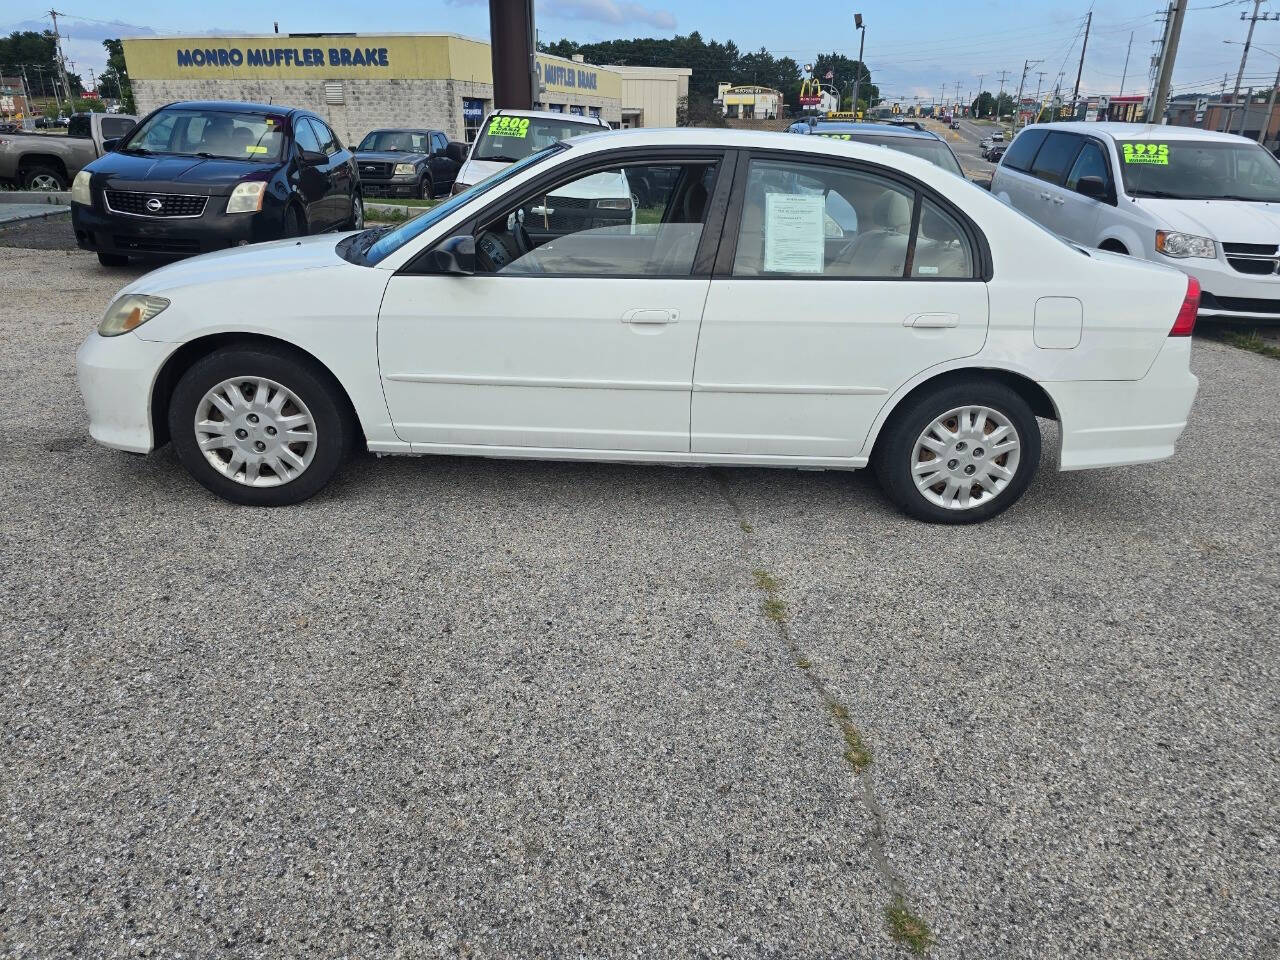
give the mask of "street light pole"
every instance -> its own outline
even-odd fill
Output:
[[[861,76],[863,69],[863,58],[865,42],[865,27],[861,13],[854,13],[855,31],[860,32],[860,41],[858,62],[855,71],[855,76],[852,99],[852,108],[856,120],[858,108],[858,98]]]

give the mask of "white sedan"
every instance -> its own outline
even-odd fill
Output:
[[[78,376],[96,441],[143,454],[168,441],[197,481],[231,501],[253,505],[295,504],[323,489],[356,445],[384,453],[844,469],[874,466],[888,497],[913,517],[936,522],[980,521],[1014,504],[1032,480],[1042,452],[1038,417],[1060,421],[1062,470],[1140,463],[1172,456],[1198,386],[1188,367],[1199,288],[1176,270],[1066,244],[980,189],[925,161],[879,146],[781,134],[687,129],[599,133],[542,149],[401,226],[244,247],[165,266],[123,289],[78,353]],[[613,171],[650,185],[642,199],[577,197],[574,182]]]

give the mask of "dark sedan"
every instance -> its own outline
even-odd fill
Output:
[[[166,105],[147,116],[126,136],[107,145],[111,151],[84,168],[72,185],[72,219],[78,246],[95,251],[102,265],[122,266],[130,256],[186,256],[257,242],[344,228],[362,229],[364,216],[359,177],[353,155],[319,116],[304,110],[261,104],[218,102],[191,102]]]
[[[466,147],[462,144],[451,144],[443,131],[418,129],[383,129],[369,132],[356,148],[355,154],[364,191],[368,195],[417,197],[423,199],[449,193],[464,159]]]

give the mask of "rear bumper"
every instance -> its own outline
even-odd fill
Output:
[[[155,446],[153,426],[151,422],[151,396],[156,377],[165,360],[181,344],[140,340],[133,332],[115,337],[102,337],[95,331],[83,342],[76,355],[77,380],[90,421],[90,435],[98,442],[111,448],[137,453],[149,453]]]
[[[192,256],[250,243],[279,239],[283,236],[283,207],[271,205],[256,213],[225,214],[226,197],[212,197],[203,216],[189,218],[146,218],[106,212],[97,208],[101,201],[92,207],[75,203],[71,204],[72,222],[78,246],[83,249],[115,255],[175,257]]]
[[[1151,368],[1140,381],[1082,381],[1041,383],[1057,407],[1061,428],[1061,471],[1094,468],[1156,461],[1170,457],[1185,426],[1199,383],[1189,368],[1191,337],[1168,337]]]

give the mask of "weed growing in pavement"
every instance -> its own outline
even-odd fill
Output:
[[[1225,342],[1233,346],[1275,359],[1280,359],[1280,347],[1262,338],[1256,330],[1248,334],[1233,332],[1225,334],[1223,338]]]
[[[916,955],[923,955],[935,941],[926,922],[911,912],[904,902],[898,900],[886,907],[885,914],[889,927],[891,938],[905,945]]]

